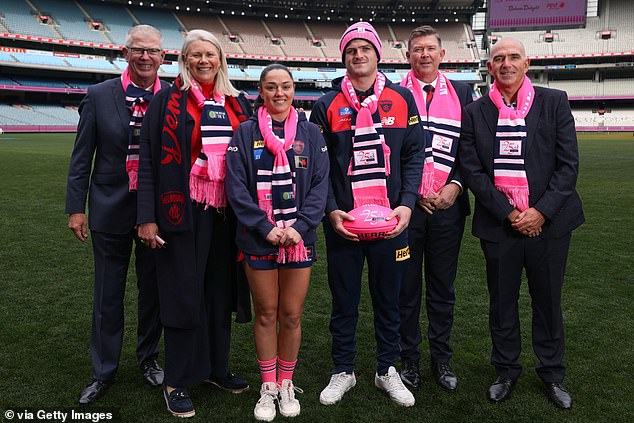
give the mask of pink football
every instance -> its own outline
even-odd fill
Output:
[[[384,220],[393,210],[387,207],[375,205],[365,205],[354,209],[349,212],[355,219],[354,221],[343,221],[344,228],[350,232],[358,235],[359,239],[363,241],[367,241],[376,240],[384,238],[386,233],[394,229],[398,223],[398,218],[394,218],[388,221]]]

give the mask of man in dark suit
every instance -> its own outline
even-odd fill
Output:
[[[425,189],[412,214],[408,232],[411,260],[400,294],[401,377],[408,388],[419,389],[421,381],[419,368],[421,340],[420,313],[422,299],[423,257],[425,273],[425,292],[428,323],[427,335],[429,342],[432,372],[437,383],[444,389],[451,392],[457,388],[457,379],[449,363],[452,353],[449,343],[455,299],[454,287],[460,246],[464,230],[466,216],[470,213],[468,193],[464,188],[457,157],[462,108],[472,101],[471,88],[466,84],[448,80],[438,69],[445,56],[440,37],[432,26],[422,26],[412,30],[408,43],[407,57],[412,70],[402,84],[411,89],[417,100],[421,121],[425,128],[426,162],[423,178],[433,178],[437,182]]]
[[[138,138],[144,113],[153,94],[168,84],[158,80],[157,73],[164,56],[161,33],[147,24],[130,28],[123,51],[129,65],[121,78],[112,79],[90,87],[79,108],[80,120],[70,164],[67,188],[66,211],[69,215],[68,226],[80,241],[86,241],[90,227],[93,248],[95,279],[91,344],[92,380],[81,392],[79,403],[90,404],[100,397],[112,383],[117,370],[122,346],[124,320],[123,303],[127,273],[133,245],[135,249],[138,296],[138,325],[137,356],[144,378],[150,385],[157,386],[163,383],[163,371],[157,362],[158,346],[162,330],[159,314],[154,252],[142,245],[136,234],[136,176],[138,168]],[[88,221],[85,212],[86,197],[89,191]]]
[[[545,387],[548,398],[557,406],[564,409],[571,408],[572,398],[562,385],[565,374],[564,358],[564,337],[561,296],[566,261],[571,238],[571,231],[584,222],[581,201],[575,189],[578,172],[578,150],[574,122],[566,94],[561,91],[533,86],[526,76],[529,64],[523,45],[517,39],[505,38],[493,46],[487,66],[495,80],[488,95],[465,108],[460,145],[460,165],[465,182],[475,195],[476,203],[473,221],[473,234],[479,238],[485,258],[490,302],[489,316],[492,344],[491,361],[498,377],[489,389],[489,398],[496,403],[508,399],[521,371],[519,360],[521,341],[519,325],[518,301],[522,269],[526,271],[532,303],[532,345],[538,360],[536,370]]]

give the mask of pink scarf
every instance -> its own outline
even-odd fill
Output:
[[[433,99],[427,111],[426,100],[422,93],[421,85],[411,70],[399,85],[406,87],[413,93],[421,119],[421,123],[427,132],[425,147],[425,161],[419,193],[425,199],[432,193],[436,193],[445,185],[454,166],[458,148],[458,141],[460,137],[462,108],[458,97],[452,85],[443,73],[439,72]]]
[[[525,167],[526,142],[527,136],[525,118],[532,106],[535,95],[534,89],[528,77],[524,76],[524,80],[517,94],[517,109],[506,105],[495,81],[489,92],[489,97],[499,111],[496,133],[496,141],[494,155],[494,183],[496,188],[505,194],[511,204],[521,212],[529,208],[529,187]]]
[[[284,140],[280,139],[273,131],[272,119],[265,106],[258,107],[258,125],[264,140],[264,144],[268,151],[274,156],[272,169],[258,169],[257,176],[257,194],[259,207],[264,210],[270,222],[282,229],[291,227],[297,219],[297,206],[295,198],[296,189],[294,177],[286,152],[291,149],[297,132],[298,114],[292,106],[284,124]],[[296,244],[291,246],[279,246],[277,262],[281,263],[305,261],[309,258],[303,240]]]
[[[189,93],[196,101],[198,107],[202,109],[200,124],[202,147],[200,153],[191,169],[190,176],[190,196],[192,200],[205,205],[205,209],[209,207],[222,208],[227,205],[224,181],[226,173],[226,151],[232,136],[233,132],[225,106],[225,96],[214,93],[213,99],[205,99],[201,87],[193,80]]]
[[[137,191],[138,181],[139,156],[140,140],[140,131],[145,113],[153,96],[161,89],[161,84],[157,74],[154,84],[152,92],[135,86],[132,82],[130,76],[129,68],[126,68],[121,76],[122,87],[125,94],[126,105],[130,111],[131,119],[129,125],[129,140],[126,161],[126,169],[129,179],[129,192]]]
[[[357,113],[352,144],[353,154],[348,171],[351,181],[353,199],[355,208],[365,205],[372,204],[390,207],[387,191],[386,177],[390,174],[390,150],[384,140],[383,129],[380,121],[375,123],[372,116],[377,110],[378,102],[386,82],[386,77],[378,71],[374,86],[374,92],[361,103],[347,74],[341,82],[342,92],[350,105]]]

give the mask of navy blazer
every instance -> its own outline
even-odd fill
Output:
[[[527,137],[525,149],[525,168],[529,185],[529,205],[540,211],[547,218],[540,236],[546,238],[555,238],[563,236],[582,224],[584,220],[581,201],[575,187],[578,174],[578,148],[574,121],[566,93],[559,90],[535,87],[535,98],[531,109],[526,117]],[[498,241],[509,235],[519,235],[510,225],[506,217],[514,208],[503,193],[494,187],[493,161],[498,114],[498,110],[487,95],[466,107],[462,122],[462,132],[459,147],[460,162],[463,179],[475,195],[476,201],[472,230],[476,237],[490,241]]]
[[[95,231],[116,234],[128,234],[136,224],[136,193],[130,193],[126,165],[126,160],[129,141],[129,131],[130,115],[125,103],[125,97],[120,78],[114,78],[89,87],[86,94],[79,107],[80,118],[73,151],[71,156],[67,183],[66,206],[66,213],[86,213],[86,199],[88,195],[88,224],[90,229]],[[170,85],[161,81],[162,89]]]

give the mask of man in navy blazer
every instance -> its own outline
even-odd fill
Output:
[[[584,222],[581,200],[575,189],[578,172],[578,149],[574,122],[565,92],[533,86],[526,76],[529,64],[523,44],[516,39],[504,38],[493,46],[487,66],[495,81],[488,95],[465,108],[460,146],[460,163],[465,182],[475,195],[476,202],[473,220],[473,234],[480,239],[485,258],[490,302],[489,320],[493,347],[491,357],[497,376],[489,391],[489,398],[494,402],[504,401],[509,397],[522,369],[519,360],[521,345],[519,324],[518,301],[522,270],[526,271],[532,303],[532,345],[538,360],[536,372],[544,384],[548,398],[561,409],[569,409],[573,400],[562,384],[565,375],[564,358],[564,336],[561,297],[566,261],[571,238],[571,231]]]
[[[453,145],[445,152],[435,148],[434,152],[454,154],[453,164],[449,166],[448,175],[439,190],[419,200],[413,212],[408,231],[411,259],[400,294],[400,341],[402,366],[400,372],[403,382],[412,389],[419,389],[421,381],[419,366],[421,341],[420,314],[422,295],[423,267],[424,266],[426,307],[428,322],[427,336],[431,358],[430,362],[434,378],[441,388],[451,392],[457,388],[457,379],[449,363],[452,353],[449,343],[455,300],[454,281],[456,277],[460,246],[463,235],[466,217],[470,212],[469,197],[460,172],[457,155],[460,126],[460,109],[472,102],[472,89],[466,84],[454,81],[449,81],[455,92],[454,101],[459,102],[459,108],[443,112],[455,121]],[[420,110],[421,122],[425,125],[428,147],[437,139],[448,139],[448,125],[435,123],[436,108],[431,106],[441,93],[443,76],[438,73],[439,66],[445,55],[440,36],[432,26],[421,26],[412,31],[409,38],[407,56],[413,74],[419,82],[422,96],[431,90],[425,105],[429,113]]]
[[[134,150],[133,136],[138,136],[143,113],[139,112],[130,93],[136,90],[146,100],[137,103],[146,107],[152,94],[168,84],[157,80],[157,73],[164,56],[160,31],[148,25],[138,25],[129,30],[123,52],[129,65],[121,78],[115,78],[90,87],[79,108],[80,120],[70,163],[67,187],[66,211],[69,215],[68,226],[80,241],[85,241],[90,228],[93,248],[95,278],[91,346],[92,380],[81,392],[79,403],[90,404],[100,397],[112,383],[117,370],[122,346],[124,323],[123,303],[127,273],[133,245],[135,249],[138,296],[138,323],[137,356],[145,380],[151,385],[162,385],[163,371],[157,363],[158,347],[162,330],[160,321],[154,253],[143,245],[136,235],[136,192],[132,187],[126,163],[138,159],[138,150]],[[88,193],[88,220],[85,213],[86,198]],[[124,91],[124,83],[131,89]]]

